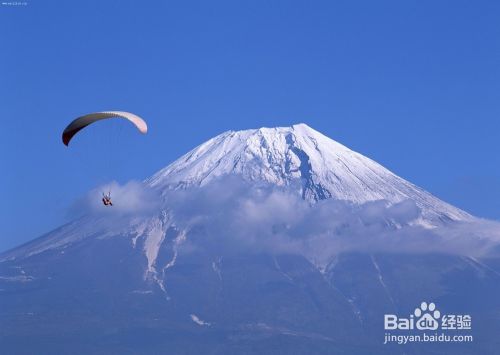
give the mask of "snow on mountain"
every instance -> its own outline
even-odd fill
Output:
[[[413,200],[422,211],[424,219],[432,221],[464,220],[472,218],[469,214],[442,201],[420,188],[396,175],[376,162],[356,152],[333,140],[304,124],[298,124],[290,127],[264,128],[239,131],[229,131],[221,134],[197,147],[154,175],[146,181],[152,187],[163,189],[175,189],[193,186],[202,186],[222,176],[236,174],[249,181],[261,181],[281,186],[293,187],[298,185],[303,198],[312,202],[329,198],[361,203],[378,200],[385,200],[391,203],[396,203],[408,199]]]

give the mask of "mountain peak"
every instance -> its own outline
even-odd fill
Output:
[[[321,134],[321,133],[315,130],[308,125],[304,123],[298,123],[291,126],[292,129],[299,132],[311,132],[315,134]]]
[[[449,220],[458,220],[470,218],[468,214],[442,201],[407,181],[399,177],[381,165],[333,140],[303,123],[299,123],[289,127],[262,128],[238,131],[227,131],[211,139],[197,147],[151,177],[147,182],[152,187],[163,189],[175,189],[205,185],[218,178],[229,175],[237,175],[248,181],[269,183],[277,186],[293,188],[305,199],[313,202],[329,198],[360,203],[384,199],[390,203],[397,203],[407,199],[413,200],[422,210],[424,215],[432,219]]]

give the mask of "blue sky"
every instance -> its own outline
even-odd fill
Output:
[[[195,146],[224,130],[289,125],[302,122],[383,164],[391,170],[445,200],[481,217],[500,219],[500,165],[499,150],[500,108],[500,4],[496,1],[175,1],[28,1],[26,6],[0,6],[0,116],[2,127],[0,131],[0,251],[34,238],[68,220],[68,207],[77,198],[109,177],[122,182],[149,176]],[[110,153],[104,133],[88,134],[72,152],[60,143],[61,130],[74,117],[88,112],[111,109],[128,110],[146,118],[151,129],[147,136],[135,135],[127,126],[119,135],[130,143],[116,144]]]

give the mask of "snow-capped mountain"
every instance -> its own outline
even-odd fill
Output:
[[[433,227],[448,221],[464,221],[473,219],[471,215],[446,203],[420,188],[401,178],[374,161],[336,142],[303,123],[289,127],[267,128],[238,131],[228,131],[215,137],[195,148],[145,181],[157,194],[165,194],[170,191],[205,186],[227,176],[239,176],[251,185],[263,182],[289,191],[312,203],[326,199],[342,200],[357,204],[380,200],[392,204],[407,200],[413,201],[421,210],[421,216],[413,223],[426,227]],[[50,249],[62,248],[69,244],[98,234],[100,238],[121,234],[130,235],[134,246],[137,240],[144,240],[144,254],[148,261],[148,272],[155,280],[162,271],[157,269],[156,260],[167,232],[178,225],[167,201],[158,207],[157,213],[147,218],[133,218],[124,225],[110,227],[106,217],[102,218],[88,217],[70,223],[43,237],[0,256],[0,260],[27,255],[35,255]],[[185,231],[177,230],[178,235],[174,241],[174,246],[185,238]]]
[[[498,347],[494,339],[500,328],[496,314],[500,314],[500,259],[489,237],[499,241],[500,229],[497,224],[482,226],[482,221],[442,201],[372,161],[302,124],[288,127],[226,132],[204,143],[142,183],[115,190],[113,208],[100,206],[99,191],[92,195],[96,210],[14,250],[0,254],[0,348],[8,354],[164,354],[333,354],[396,354],[402,349],[383,346],[383,314],[411,314],[422,301],[434,301],[442,312],[472,314],[476,341],[463,349],[453,348],[453,344],[427,344],[404,348],[410,354],[437,353],[459,353],[497,354]],[[153,193],[159,200],[147,208],[128,209],[121,206],[150,198]],[[491,246],[492,253],[478,253]]]
[[[221,134],[200,145],[151,177],[147,182],[151,186],[162,189],[202,186],[220,177],[228,175],[238,175],[251,182],[262,181],[276,185],[299,189],[299,193],[307,200],[314,201],[330,198],[358,203],[380,200],[396,203],[408,199],[414,201],[422,210],[424,218],[434,221],[461,220],[472,218],[469,214],[440,200],[424,190],[401,178],[374,161],[325,136],[317,131],[304,124],[298,124],[290,127],[266,128],[238,131],[229,131]]]

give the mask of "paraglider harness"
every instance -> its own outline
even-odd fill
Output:
[[[103,193],[102,201],[105,206],[113,206],[111,199],[110,192],[108,192],[108,194]]]

